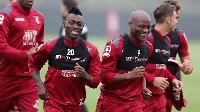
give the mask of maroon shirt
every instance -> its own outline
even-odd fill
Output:
[[[188,45],[187,38],[184,31],[177,29],[179,31],[169,33],[168,35],[172,43],[171,44],[170,49],[174,49],[177,50],[176,54],[173,55],[179,54],[179,57],[184,57],[189,56]],[[175,38],[179,38],[180,42],[181,43],[175,44],[178,42],[175,43],[174,41],[178,40]],[[171,37],[173,36],[172,33],[176,33],[179,34],[175,37]],[[172,59],[176,59],[176,57],[171,57]]]
[[[30,76],[29,70],[28,67],[28,60],[26,60],[27,51],[37,43],[41,44],[45,41],[43,41],[44,37],[44,20],[43,15],[32,9],[26,9],[28,10],[23,9],[14,2],[11,6],[4,8],[0,13],[0,65],[0,75],[13,75],[26,76]]]
[[[156,77],[164,77],[169,79],[167,80],[171,82],[174,78],[175,80],[175,78],[167,69],[165,64],[154,64],[148,63],[145,68],[148,73],[151,74],[152,74]],[[163,91],[162,90],[157,88],[152,85],[147,85],[147,88],[151,90],[154,94],[162,94],[165,92]],[[169,46],[171,43],[170,38],[167,36],[162,36],[160,32],[159,31],[155,29],[159,38],[161,38],[163,40],[167,38],[169,41]],[[147,38],[147,40],[153,44],[154,40],[153,34],[151,32],[150,38]]]
[[[47,88],[51,99],[56,102],[63,105],[72,106],[76,106],[84,102],[86,96],[85,87],[86,83],[85,82],[82,78],[78,77],[74,74],[73,70],[58,70],[51,66],[49,66],[48,71],[46,74],[45,79],[45,85]],[[100,77],[101,71],[101,64],[98,50],[91,44],[89,42],[85,41],[84,41],[87,47],[90,54],[90,61],[87,73],[92,77],[92,83],[88,86],[92,88],[96,88],[98,85],[100,81],[101,75]],[[40,46],[38,51],[30,57],[29,65],[30,69],[30,73],[34,72],[35,71],[40,71],[41,69],[48,59],[51,52],[58,39],[54,39],[53,41],[47,42],[43,45]],[[81,42],[71,42],[64,38],[64,41],[66,45],[71,46],[76,46]]]
[[[127,71],[116,69],[116,68],[118,61],[122,55],[123,49],[123,39],[120,35],[120,39],[118,44],[118,48],[117,49],[113,43],[109,43],[106,45],[102,59],[102,83],[104,84],[101,88],[104,94],[111,97],[118,98],[126,100],[134,100],[135,97],[141,95],[142,91],[142,88],[143,78],[141,78],[133,80],[129,80],[122,83],[116,84],[118,83],[114,83],[114,78],[116,74],[121,74],[129,72]],[[147,41],[145,42],[147,43],[149,50],[149,57],[151,57],[153,49],[152,45]],[[140,43],[138,43],[130,39],[133,44],[139,46],[140,46],[144,44],[144,42]],[[149,78],[151,81],[151,83],[154,79],[153,77],[149,77]],[[106,88],[105,89],[105,90],[102,89]]]

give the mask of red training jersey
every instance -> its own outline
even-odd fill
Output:
[[[73,70],[59,70],[51,66],[49,66],[45,78],[45,85],[48,90],[51,99],[56,102],[62,105],[71,106],[76,106],[84,102],[85,98],[86,98],[85,85],[87,84],[82,78],[78,77],[77,78],[74,74]],[[29,65],[30,73],[34,72],[35,71],[40,71],[43,66],[49,58],[50,55],[58,39],[55,39],[51,41],[48,41],[44,44],[40,46],[38,51],[30,57]],[[93,45],[86,41],[83,42],[85,43],[90,55],[90,59],[89,66],[87,72],[92,78],[92,83],[88,86],[92,88],[96,88],[100,82],[101,76],[101,64],[98,50]],[[76,46],[81,42],[71,42],[65,38],[64,39],[64,43],[69,46]]]
[[[119,39],[118,43],[115,45],[111,42],[107,43],[106,47],[105,45],[104,53],[102,57],[102,83],[104,84],[101,88],[101,90],[106,96],[121,99],[131,101],[138,96],[141,95],[142,91],[143,78],[136,79],[132,80],[128,80],[124,82],[120,83],[116,83],[114,82],[114,78],[116,74],[121,74],[128,73],[128,71],[116,69],[118,63],[122,55],[123,51],[123,47],[124,45],[122,36],[120,36]],[[147,40],[145,43],[147,44],[149,51],[149,56],[147,57],[151,57],[153,49],[152,45]],[[134,45],[138,46],[138,48],[144,44],[144,42],[141,43],[136,42],[130,39],[131,41]],[[152,76],[147,79],[151,79],[151,83],[154,80]],[[118,46],[117,48],[116,45]],[[129,46],[128,44],[127,47]]]
[[[184,31],[180,30],[179,28],[175,28],[175,31],[172,32],[168,34],[169,37],[171,41],[170,51],[170,55],[172,59],[176,59],[176,54],[179,54],[179,57],[184,57],[189,56],[188,45],[187,38]]]
[[[151,74],[155,76],[156,77],[164,77],[169,79],[167,80],[171,82],[174,79],[176,78],[167,70],[167,68],[165,64],[159,64],[159,61],[158,64],[156,64],[148,63],[145,68],[149,75],[150,74]],[[152,85],[147,85],[147,88],[151,90],[153,93],[154,94],[162,94],[165,92],[163,91],[162,90],[157,88]],[[161,40],[165,40],[167,38],[169,42],[169,45],[171,45],[171,42],[169,37],[167,36],[162,36],[160,32],[159,31],[155,29],[156,33],[157,31],[158,38],[163,39]],[[154,38],[152,33],[151,33],[149,38],[147,38],[148,41],[152,43],[153,46]]]
[[[44,20],[43,15],[32,9],[23,9],[14,2],[11,6],[4,8],[0,13],[0,75],[11,75],[26,76],[30,76],[29,70],[28,67],[28,60],[26,59],[27,53],[27,51],[31,48],[36,45],[36,43],[42,44],[44,41],[43,42],[44,36]]]

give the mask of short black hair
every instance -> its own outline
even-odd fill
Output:
[[[75,6],[75,7],[70,8],[68,14],[72,14],[81,15],[82,17],[82,13],[79,8]]]

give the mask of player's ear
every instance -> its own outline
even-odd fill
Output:
[[[171,18],[169,17],[167,17],[166,20],[169,25],[171,22]]]
[[[66,21],[63,21],[63,26],[65,29],[66,23]]]

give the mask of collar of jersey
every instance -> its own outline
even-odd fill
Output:
[[[28,16],[30,11],[30,9],[24,9],[19,6],[15,1],[13,4],[12,2],[12,6],[20,13],[26,16]]]

